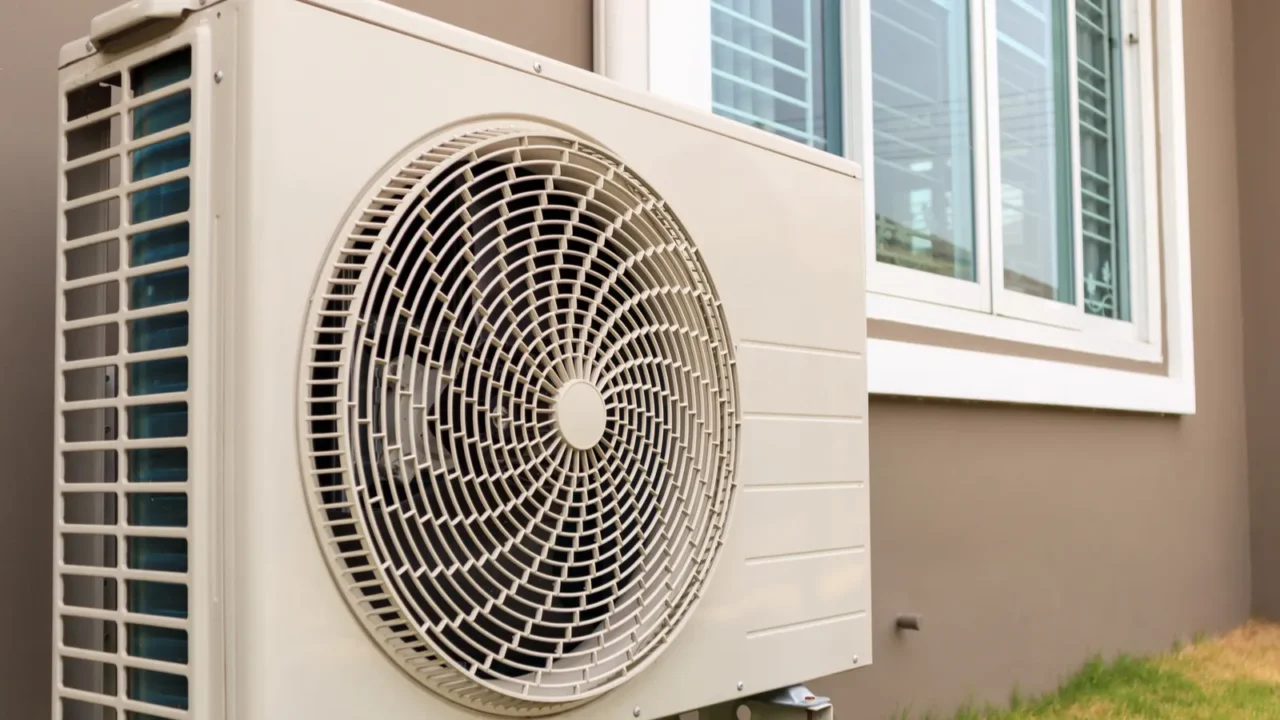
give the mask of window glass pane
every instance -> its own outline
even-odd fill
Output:
[[[842,153],[841,108],[839,0],[711,0],[712,50],[712,98],[713,112],[837,154]]]
[[[1066,44],[1066,0],[997,0],[999,126],[1004,268],[1004,286],[1010,290],[1067,303],[1074,303],[1073,261],[1074,249],[1071,218],[1071,183]]]
[[[1084,292],[1084,310],[1091,314],[1125,320],[1130,316],[1129,302],[1126,218],[1123,93],[1119,0],[1076,0],[1079,98]]]
[[[971,281],[976,280],[973,204],[973,156],[971,120],[970,53],[968,0],[871,0],[872,86],[875,177],[876,245],[878,261]]]

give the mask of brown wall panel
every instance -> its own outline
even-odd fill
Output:
[[[393,4],[415,11],[582,68],[590,69],[592,64],[592,0],[388,0]]]
[[[69,0],[57,3],[5,0],[0,1],[0,146],[0,236],[6,261],[0,264],[0,409],[0,455],[4,460],[5,502],[0,503],[0,565],[5,577],[0,589],[0,705],[12,717],[50,717],[52,505],[53,362],[55,193],[56,91],[57,53],[61,43],[87,33],[87,18],[113,5],[109,0]]]
[[[1240,228],[1245,308],[1245,362],[1252,521],[1253,595],[1255,613],[1280,620],[1280,444],[1276,440],[1280,427],[1280,373],[1275,372],[1280,352],[1280,284],[1275,281],[1280,268],[1280,239],[1276,210],[1280,194],[1280,86],[1274,78],[1280,63],[1280,4],[1272,0],[1236,0],[1235,52],[1237,95],[1238,146],[1247,149],[1239,159]]]

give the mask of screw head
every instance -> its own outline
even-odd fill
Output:
[[[743,681],[738,681],[736,685],[736,687],[738,691],[742,691],[744,689],[745,685]]]
[[[93,52],[95,49],[95,47],[92,41],[88,42],[87,42],[85,46],[85,50],[89,52]]]
[[[535,62],[533,65],[533,70],[537,73],[542,73],[543,67],[540,62]]]
[[[852,659],[853,664],[858,664],[859,660],[858,656],[854,655]]]
[[[219,70],[214,73],[214,79],[215,83],[220,83],[224,80],[224,75],[223,71]]]
[[[632,713],[633,717],[640,717],[641,713],[641,709],[638,705],[633,709]]]

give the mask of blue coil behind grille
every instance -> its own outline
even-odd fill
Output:
[[[137,225],[186,212],[190,206],[190,179],[181,177],[131,194],[128,205],[131,224]],[[134,397],[187,391],[189,380],[189,359],[181,357],[134,363],[128,367],[128,393]],[[137,267],[188,256],[190,249],[190,226],[183,221],[130,236],[129,265]],[[182,134],[133,151],[129,159],[130,180],[137,182],[189,167],[192,158],[190,134]],[[127,598],[129,612],[173,618],[188,618],[189,602],[187,585],[150,581],[128,581]],[[127,417],[131,439],[186,438],[189,422],[186,402],[131,406]],[[130,492],[128,506],[128,524],[135,527],[186,527],[188,523],[187,494]],[[131,569],[183,573],[189,570],[189,551],[185,538],[130,537],[128,544],[128,562]],[[128,285],[129,309],[152,308],[189,299],[189,270],[184,267],[134,277]],[[130,483],[188,482],[188,453],[185,447],[131,450],[128,461]],[[127,630],[130,656],[181,664],[189,662],[189,637],[185,630],[130,624]],[[131,667],[128,671],[128,697],[152,704],[184,709],[189,708],[189,685],[185,676]],[[191,120],[191,91],[187,89],[139,106],[133,111],[130,121],[134,140],[170,130]],[[129,334],[129,352],[142,352],[185,346],[189,338],[189,315],[184,312],[150,317],[133,322]],[[192,59],[189,47],[132,69],[131,84],[135,98],[156,92],[192,77]],[[128,720],[152,720],[152,715],[130,711]]]

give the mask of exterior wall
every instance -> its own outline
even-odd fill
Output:
[[[61,43],[87,32],[83,13],[106,3],[78,0],[58,9],[35,1],[0,4],[0,98],[0,201],[0,224],[7,261],[0,264],[0,307],[5,308],[0,358],[6,370],[0,377],[0,457],[5,458],[4,482],[6,501],[0,504],[0,565],[6,577],[0,592],[0,664],[0,705],[16,716],[49,717],[52,558],[52,437],[54,280],[56,95],[57,52]]]
[[[1198,631],[1214,632],[1243,621],[1250,614],[1249,491],[1245,438],[1240,238],[1237,204],[1233,27],[1230,4],[1221,0],[1183,0],[1184,12],[1198,412],[1195,416],[1180,418],[1006,407],[874,400],[871,409],[873,608],[877,629],[873,667],[814,684],[845,707],[879,718],[896,709],[948,710],[965,701],[1004,703],[1015,686],[1025,694],[1049,689],[1093,653],[1161,651]],[[898,613],[921,613],[924,629],[918,633],[895,634],[892,621]],[[1273,53],[1277,33],[1267,35]]]
[[[1249,149],[1239,157],[1240,228],[1245,306],[1245,375],[1247,388],[1252,521],[1253,597],[1255,614],[1280,620],[1280,572],[1275,571],[1280,558],[1280,524],[1275,519],[1280,511],[1280,448],[1273,435],[1280,427],[1280,376],[1274,372],[1275,353],[1280,346],[1280,290],[1275,281],[1275,272],[1280,266],[1280,246],[1276,242],[1275,204],[1280,183],[1280,140],[1276,139],[1275,128],[1280,125],[1280,89],[1273,76],[1280,63],[1280,4],[1270,0],[1236,0],[1236,85],[1249,90],[1237,94],[1237,122],[1238,146]]]
[[[946,710],[968,699],[1004,701],[1016,683],[1025,693],[1046,689],[1095,651],[1155,652],[1194,632],[1224,630],[1248,617],[1250,606],[1249,490],[1246,463],[1240,246],[1237,218],[1232,15],[1224,0],[1184,0],[1185,9],[1199,411],[1186,419],[996,406],[876,399],[872,404],[875,661],[873,667],[818,682],[816,688],[835,697],[843,717],[883,717],[896,709]],[[0,385],[0,457],[6,458],[7,493],[0,507],[0,566],[7,571],[0,604],[0,703],[12,717],[47,717],[49,664],[50,441],[53,191],[54,58],[59,44],[86,31],[88,18],[120,0],[11,1],[0,6],[0,210],[9,252],[0,268],[0,307],[21,308],[4,316]],[[398,0],[401,4],[580,66],[590,64],[591,0],[493,0],[465,3],[448,0]],[[1265,316],[1266,289],[1246,277],[1252,331]],[[900,635],[891,629],[898,613],[921,613],[924,631]],[[1249,17],[1265,12],[1280,33],[1280,12],[1267,0],[1253,0]],[[1249,261],[1269,259],[1265,232],[1245,248]],[[1258,179],[1275,166],[1258,156],[1240,168]],[[1259,598],[1280,606],[1280,584],[1259,583]],[[1265,203],[1256,192],[1242,194],[1248,233],[1251,202]],[[1254,497],[1280,507],[1280,488],[1267,495],[1257,486]],[[1241,119],[1242,135],[1266,131]],[[1250,413],[1280,412],[1254,402]],[[1241,58],[1255,46],[1242,40]],[[1280,89],[1269,102],[1280,108]]]
[[[1250,614],[1249,493],[1245,438],[1240,237],[1238,230],[1232,13],[1223,0],[1183,0],[1198,412],[1186,418],[879,400],[871,404],[873,612],[877,629],[873,667],[814,684],[844,707],[879,718],[896,709],[947,710],[967,701],[1004,703],[1016,685],[1023,694],[1048,690],[1095,652],[1153,653],[1200,631],[1215,632],[1240,622]],[[898,613],[921,613],[924,629],[918,633],[895,634],[892,623]]]

